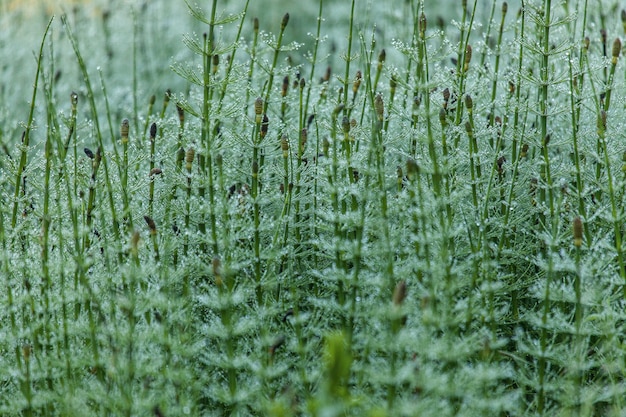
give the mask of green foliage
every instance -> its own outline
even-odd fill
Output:
[[[624,347],[626,264],[623,250],[626,179],[624,71],[620,36],[626,33],[626,11],[619,15],[618,2],[525,1],[519,11],[505,3],[458,2],[439,22],[420,0],[402,2],[402,25],[354,0],[342,10],[346,25],[325,27],[326,6],[321,0],[307,44],[294,43],[293,22],[305,22],[295,9],[272,22],[249,18],[248,2],[230,16],[213,0],[207,10],[187,2],[198,32],[186,36],[166,78],[176,89],[159,85],[147,93],[142,9],[133,15],[131,65],[121,74],[92,69],[92,55],[71,17],[52,20],[41,40],[22,143],[8,142],[17,123],[1,125],[0,282],[0,414],[10,416],[154,415],[391,416],[617,416],[625,414]],[[57,49],[73,55],[58,59]],[[74,76],[57,77],[57,68]]]

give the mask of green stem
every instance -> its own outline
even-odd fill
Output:
[[[27,163],[27,157],[29,149],[30,139],[30,134],[33,128],[33,123],[38,87],[39,78],[42,66],[44,43],[54,18],[51,18],[48,23],[44,32],[41,42],[37,59],[37,67],[30,106],[27,124],[23,135],[20,159],[16,175],[14,186],[15,190],[14,195],[13,209],[11,221],[11,227],[15,228],[17,220],[17,216],[19,205],[19,197],[23,180],[23,173]]]
[[[81,54],[76,40],[67,21],[66,15],[61,18],[74,51],[87,89],[87,95],[89,102],[97,140],[100,156],[105,149],[98,115],[99,113],[95,101],[94,95],[86,65]],[[112,216],[112,223],[116,246],[121,249],[121,237],[117,215],[117,210],[115,206],[115,197],[109,173],[108,158],[101,156],[101,161],[104,168],[105,181],[107,189],[107,194],[109,206]],[[122,256],[121,250],[118,250],[120,260]],[[110,111],[106,113],[110,116]]]

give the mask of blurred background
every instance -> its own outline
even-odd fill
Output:
[[[200,37],[208,28],[193,18],[184,0],[0,0],[0,139],[2,143],[12,142],[20,137],[27,116],[36,68],[36,54],[45,28],[51,17],[55,16],[44,50],[44,75],[58,84],[55,96],[62,109],[72,90],[84,95],[83,80],[79,73],[77,63],[60,18],[64,14],[77,39],[95,88],[100,85],[100,76],[105,81],[110,101],[122,115],[132,109],[133,57],[135,53],[138,84],[138,102],[146,104],[152,94],[161,96],[167,88],[184,93],[190,86],[171,71],[170,66],[177,62],[198,62],[182,41],[184,34]],[[288,12],[291,18],[284,38],[287,43],[299,43],[298,50],[291,55],[298,65],[309,49],[316,29],[319,1],[251,0],[242,35],[243,39],[252,39],[252,18],[259,17],[261,31],[277,34],[283,14]],[[368,43],[374,30],[377,42],[376,48],[386,48],[389,56],[393,54],[393,40],[410,41],[413,15],[409,0],[357,0],[355,10],[355,34],[362,30]],[[320,65],[320,77],[326,66],[340,61],[346,49],[351,0],[324,0],[322,32],[324,39],[320,51],[329,64]],[[430,29],[442,25],[454,25],[461,17],[461,0],[427,0],[424,5]],[[221,0],[218,4],[218,16],[241,13],[245,0]],[[479,0],[477,8],[478,22],[486,22],[495,3]],[[219,26],[218,36],[229,42],[234,38],[237,23]],[[210,12],[212,0],[188,0],[190,4]],[[512,20],[519,7],[519,0],[509,1],[509,13]],[[501,1],[496,1],[496,20],[500,17]]]

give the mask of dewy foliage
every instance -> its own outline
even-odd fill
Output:
[[[4,416],[174,416],[183,415],[364,416],[622,416],[626,414],[625,348],[626,255],[623,249],[626,189],[626,77],[621,38],[626,34],[626,14],[616,1],[455,1],[441,18],[422,0],[398,1],[395,13],[382,13],[363,0],[349,0],[331,29],[324,23],[328,5],[320,0],[316,18],[298,17],[298,6],[277,20],[265,21],[250,16],[247,3],[233,15],[216,0],[200,5],[188,1],[187,7],[198,29],[172,50],[171,71],[154,70],[143,16],[149,5],[130,11],[130,23],[105,34],[108,65],[94,70],[102,59],[85,45],[75,15],[52,19],[34,61],[27,114],[13,114],[2,104],[0,183],[0,414]],[[119,58],[113,39],[123,28],[131,52]],[[2,95],[14,90],[10,80],[2,79]],[[100,15],[109,29],[110,10]]]

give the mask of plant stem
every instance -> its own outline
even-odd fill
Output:
[[[42,66],[44,44],[51,25],[54,18],[51,18],[48,23],[44,32],[41,42],[37,59],[37,66],[29,112],[28,119],[22,140],[22,148],[14,185],[14,195],[13,210],[11,220],[11,227],[15,228],[17,220],[17,216],[19,203],[19,197],[23,180],[23,173],[27,163],[27,158],[30,141],[30,135],[33,128],[33,123],[39,79]]]

